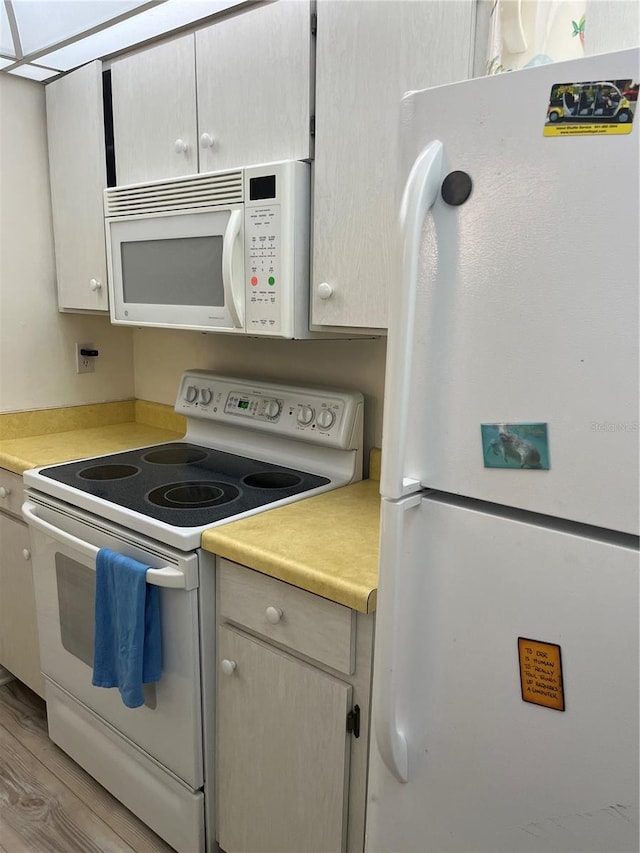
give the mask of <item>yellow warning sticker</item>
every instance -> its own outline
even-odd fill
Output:
[[[614,135],[631,134],[636,111],[638,92],[638,81],[631,79],[612,79],[604,81],[595,81],[556,83],[551,88],[543,134],[544,136]]]
[[[518,638],[518,644],[522,700],[561,711],[565,711],[564,690],[562,672],[561,649],[559,645],[523,638]]]

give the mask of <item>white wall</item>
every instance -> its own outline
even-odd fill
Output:
[[[135,394],[137,398],[173,404],[180,375],[187,368],[213,369],[220,373],[260,379],[272,379],[286,382],[333,386],[362,391],[365,396],[365,451],[381,444],[386,339],[352,340],[281,341],[151,329],[143,329],[135,331],[134,342],[135,366]]]
[[[54,257],[49,189],[44,87],[40,83],[0,74],[0,412],[67,406],[131,398],[133,394],[133,347],[131,330],[112,327],[105,317],[60,314],[57,310]],[[75,341],[92,343],[101,351],[94,374],[77,375],[75,367]]]

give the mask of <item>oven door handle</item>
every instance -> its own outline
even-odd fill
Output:
[[[95,560],[100,549],[62,530],[37,516],[35,512],[36,505],[26,500],[22,507],[22,513],[28,525],[45,533],[56,540],[73,548],[87,558]],[[174,567],[167,566],[160,568],[148,568],[146,574],[146,582],[153,585],[170,588],[186,588],[186,575]]]

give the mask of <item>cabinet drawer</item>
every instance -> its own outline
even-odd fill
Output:
[[[22,518],[21,509],[24,498],[22,476],[0,468],[0,509]]]
[[[237,624],[348,675],[354,671],[355,615],[349,608],[239,565],[221,559],[218,563],[219,617]]]

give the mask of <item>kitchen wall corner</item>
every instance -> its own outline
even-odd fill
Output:
[[[36,82],[4,74],[0,79],[0,412],[5,412],[94,403],[132,398],[133,394],[133,347],[131,330],[111,326],[105,316],[59,314],[57,306],[56,281],[49,185],[45,103],[45,88]],[[91,343],[101,351],[94,373],[77,375],[75,361],[75,341]]]

